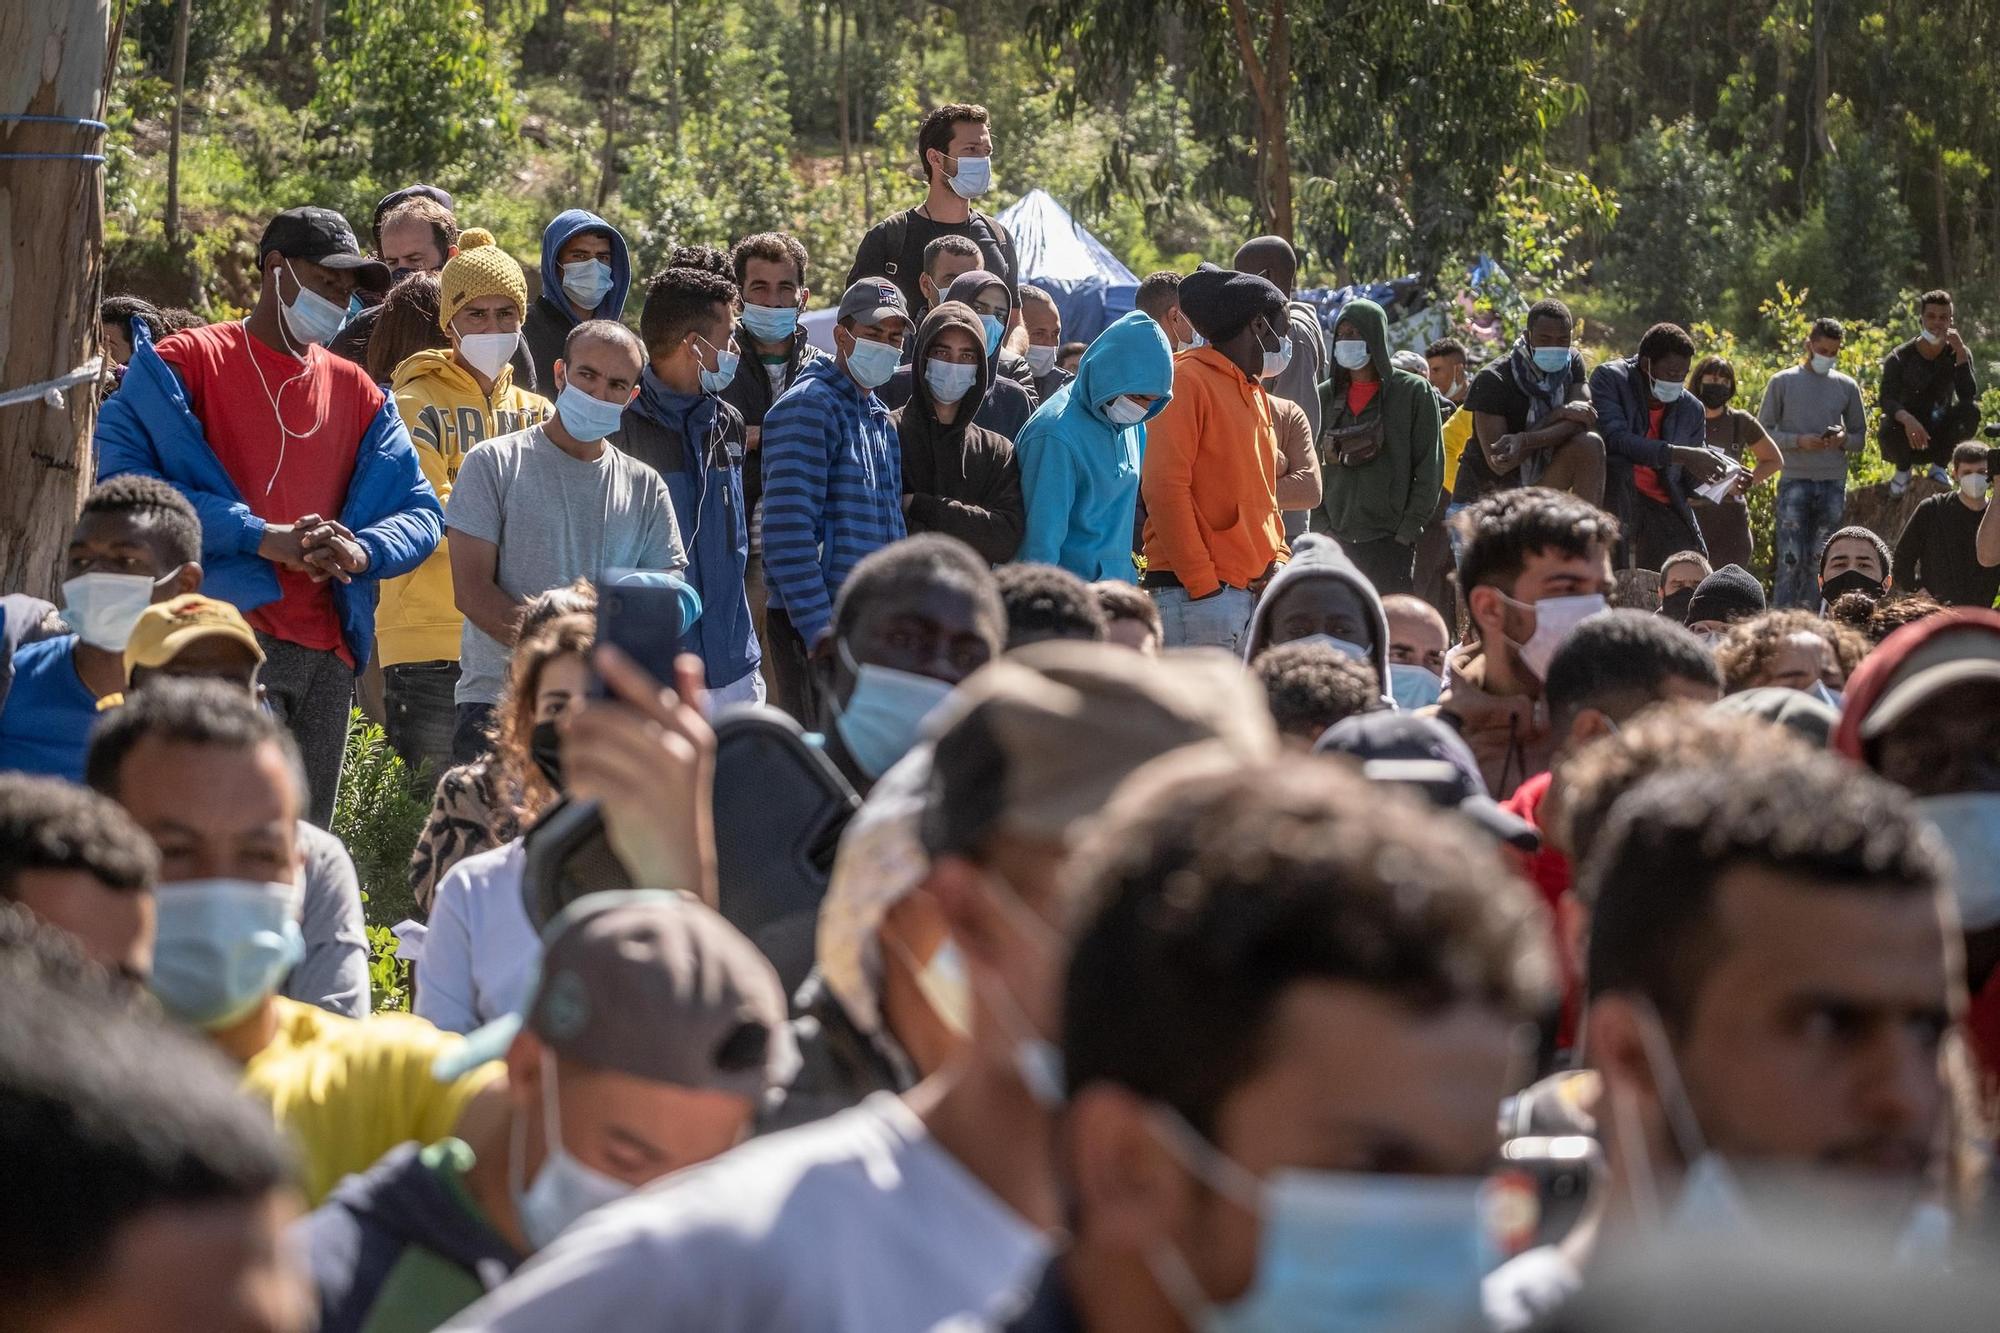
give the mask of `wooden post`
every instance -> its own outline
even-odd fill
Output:
[[[604,126],[604,145],[595,202],[600,214],[606,207],[614,175],[618,121],[617,117],[620,98],[619,67],[620,11],[619,0],[610,0],[609,65],[603,114]]]
[[[192,0],[178,0],[170,70],[173,103],[171,112],[164,228],[166,243],[177,251],[181,245],[179,179],[184,107],[187,51],[191,21]]]
[[[100,354],[97,314],[102,282],[103,172],[101,163],[64,159],[22,160],[5,154],[100,154],[105,136],[81,126],[0,120],[0,394],[62,377]],[[60,409],[38,401],[0,408],[0,590],[53,596],[71,527],[95,471],[90,441],[96,410],[95,390],[88,384],[65,390]],[[33,3],[0,3],[0,113],[102,120],[110,47],[110,0],[37,0]]]

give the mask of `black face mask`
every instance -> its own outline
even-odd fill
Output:
[[[1706,408],[1717,409],[1723,408],[1732,399],[1734,391],[1732,387],[1725,384],[1715,384],[1704,382],[1696,388],[1696,395]]]
[[[1675,623],[1685,625],[1689,608],[1697,588],[1688,585],[1662,599],[1661,614]]]
[[[530,754],[534,763],[549,783],[559,791],[563,790],[563,778],[559,736],[556,721],[546,721],[535,724],[531,734]]]
[[[1822,598],[1829,606],[1842,596],[1851,593],[1862,593],[1873,599],[1879,599],[1884,591],[1884,584],[1859,570],[1851,569],[1821,583]]]

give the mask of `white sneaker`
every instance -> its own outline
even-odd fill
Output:
[[[1906,493],[1911,481],[1911,473],[1907,470],[1898,470],[1892,477],[1889,484],[1889,492],[1892,497],[1900,497]]]

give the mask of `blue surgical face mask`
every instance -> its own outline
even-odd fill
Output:
[[[1367,341],[1359,339],[1343,339],[1336,341],[1334,348],[1334,358],[1338,366],[1351,371],[1356,370],[1367,364],[1371,358]]]
[[[1004,321],[998,316],[982,313],[980,319],[985,331],[985,350],[987,356],[992,357],[998,349],[1005,330]]]
[[[609,292],[613,284],[612,266],[602,260],[588,259],[562,265],[562,286],[565,294],[575,306],[593,311]]]
[[[954,192],[964,199],[971,199],[984,194],[992,187],[991,156],[960,156],[956,173],[948,177],[947,181]]]
[[[1352,660],[1366,664],[1372,664],[1372,659],[1367,648],[1359,644],[1322,633],[1316,633],[1290,642],[1320,645],[1330,648]]]
[[[296,914],[300,892],[291,885],[224,879],[207,879],[160,885],[156,893],[156,939],[150,988],[168,1013],[181,1022],[210,1031],[228,1028],[250,1015],[275,990],[305,952]]]
[[[285,331],[292,341],[303,346],[308,344],[325,345],[337,335],[346,320],[346,309],[310,290],[300,283],[291,261],[286,259],[286,268],[297,287],[295,298],[279,307]]]
[[[1816,681],[1811,688],[1804,692],[1837,711],[1843,707],[1843,693],[1830,688],[1822,681]]]
[[[606,402],[586,394],[574,384],[565,384],[554,405],[563,427],[574,439],[587,443],[603,439],[619,430],[624,409],[622,404]]]
[[[1497,1258],[1483,1224],[1481,1201],[1485,1180],[1477,1177],[1426,1177],[1280,1169],[1260,1179],[1210,1145],[1169,1110],[1155,1117],[1180,1156],[1209,1186],[1259,1217],[1257,1267],[1249,1290],[1224,1305],[1210,1299],[1179,1251],[1165,1244],[1147,1257],[1156,1282],[1191,1327],[1209,1333],[1251,1333],[1338,1330],[1343,1333],[1480,1327],[1481,1284]]]
[[[1954,881],[1961,923],[1968,930],[1982,930],[2000,922],[2000,791],[1971,791],[1919,798],[1918,809],[1939,829],[1956,862]]]
[[[1686,391],[1683,383],[1656,379],[1651,381],[1651,390],[1653,398],[1661,404],[1671,404],[1679,400]]]
[[[705,393],[719,394],[732,382],[740,363],[740,353],[725,347],[716,349],[716,366],[713,370],[704,364],[700,366],[699,379],[700,386]]]
[[[1532,358],[1537,369],[1546,375],[1552,375],[1568,369],[1571,362],[1571,350],[1566,347],[1539,347],[1532,350]]]
[[[1413,711],[1436,704],[1442,695],[1442,678],[1425,667],[1414,664],[1391,664],[1390,669],[1390,692],[1399,709],[1406,711]]]
[[[870,390],[888,382],[893,377],[901,359],[901,346],[876,342],[856,335],[847,357],[846,368],[857,383]]]
[[[977,365],[954,363],[933,357],[927,359],[925,367],[925,381],[934,399],[939,403],[952,404],[959,402],[971,391],[977,380],[979,369]]]
[[[933,678],[869,663],[857,663],[844,641],[837,643],[837,653],[856,679],[847,703],[839,706],[834,728],[859,767],[872,779],[881,777],[917,743],[924,721],[951,693],[952,685]]]
[[[764,342],[779,342],[790,338],[796,330],[798,318],[797,307],[769,307],[745,304],[741,317],[744,327],[755,338]]]

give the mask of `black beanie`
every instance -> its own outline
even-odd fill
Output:
[[[1729,625],[1760,614],[1767,610],[1763,587],[1754,576],[1740,566],[1731,564],[1716,570],[1705,578],[1697,588],[1688,606],[1686,621],[1690,626],[1705,621],[1718,621]]]
[[[1211,263],[1202,263],[1195,272],[1182,280],[1178,290],[1180,308],[1196,331],[1211,343],[1225,342],[1234,337],[1261,315],[1276,319],[1286,310],[1286,297],[1278,287],[1263,277],[1221,268]]]

